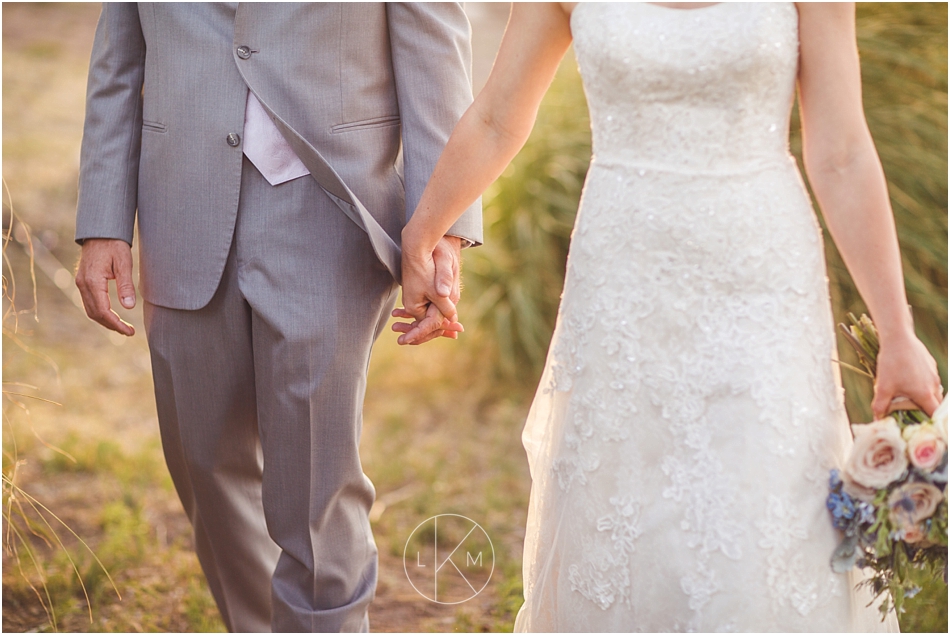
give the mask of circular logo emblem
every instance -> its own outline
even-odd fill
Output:
[[[430,601],[442,604],[458,604],[474,598],[487,586],[494,569],[494,548],[486,531],[475,521],[457,514],[441,514],[427,519],[416,527],[408,538],[404,552],[404,567],[409,582],[418,593]]]

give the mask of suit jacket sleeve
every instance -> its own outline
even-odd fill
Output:
[[[142,121],[142,93],[146,50],[136,3],[104,3],[96,31],[91,57],[87,89],[85,121],[81,148],[76,239],[80,243],[87,238],[113,238],[132,243],[136,208]]]
[[[397,97],[401,117],[407,221],[413,212],[453,129],[472,101],[470,25],[460,3],[411,3],[386,3]],[[479,245],[482,241],[481,200],[474,203],[447,232]]]

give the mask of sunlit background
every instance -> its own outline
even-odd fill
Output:
[[[3,630],[17,631],[210,631],[223,629],[192,550],[190,531],[162,460],[141,310],[118,311],[140,331],[132,340],[111,335],[85,318],[71,279],[79,248],[72,242],[86,74],[98,4],[3,4],[3,229],[4,233],[3,410]],[[460,309],[467,331],[459,342],[442,341],[414,349],[399,348],[387,331],[376,346],[370,373],[362,446],[363,465],[379,491],[371,517],[380,553],[380,586],[370,612],[373,631],[507,631],[521,602],[521,554],[529,481],[520,433],[554,323],[571,227],[589,158],[590,136],[585,101],[574,59],[568,55],[544,104],[529,144],[485,197],[486,246],[465,252],[465,288]],[[858,27],[867,115],[887,174],[903,252],[906,281],[918,332],[938,361],[945,387],[947,374],[947,4],[859,4]],[[402,558],[406,540],[423,520],[440,513],[462,514],[482,524],[494,545],[495,571],[483,593],[455,607],[436,605],[417,595],[405,577]],[[485,82],[507,18],[508,4],[471,3],[476,91]],[[904,631],[947,631],[947,586],[923,579],[923,589],[900,620]],[[826,243],[836,318],[865,310],[832,244]],[[844,373],[851,420],[869,421],[870,385],[860,377]],[[854,361],[841,341],[842,358]],[[800,150],[796,129],[791,147]]]

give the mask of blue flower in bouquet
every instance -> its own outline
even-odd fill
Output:
[[[842,480],[838,469],[833,469],[830,471],[829,484],[829,488],[833,491],[839,490],[842,484]]]
[[[874,506],[866,502],[860,501],[857,506],[858,518],[859,523],[869,525],[874,523],[875,519],[875,510]]]
[[[834,526],[838,529],[846,529],[852,524],[851,521],[856,517],[857,509],[854,500],[844,492],[831,492],[827,498],[826,505],[832,515]]]
[[[887,594],[881,604],[882,612],[902,613],[904,600],[915,596],[920,590],[908,573],[933,567],[947,580],[946,504],[948,473],[948,418],[950,398],[945,398],[930,418],[923,411],[895,411],[883,419],[866,424],[852,424],[854,442],[843,470],[831,470],[827,503],[834,525],[844,534],[831,559],[831,568],[836,572],[844,572],[855,566],[872,569],[873,573],[863,584],[868,584],[873,595]],[[880,342],[872,321],[865,315],[859,319],[849,314],[851,326],[838,325],[870,376],[874,377]]]

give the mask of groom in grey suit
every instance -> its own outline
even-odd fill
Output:
[[[109,308],[109,280],[115,279],[120,302],[128,309],[135,304],[130,247],[137,218],[141,268],[140,279],[163,446],[169,470],[194,529],[197,554],[227,627],[233,631],[367,631],[367,608],[375,591],[377,558],[368,518],[375,491],[361,468],[358,451],[366,371],[372,344],[384,326],[397,294],[400,231],[417,202],[452,129],[471,100],[469,24],[457,4],[104,4],[92,52],[81,160],[76,238],[83,250],[76,277],[90,318],[127,336],[135,331]],[[481,242],[480,212],[476,205],[452,228],[437,254],[440,275],[456,282],[459,245]]]

